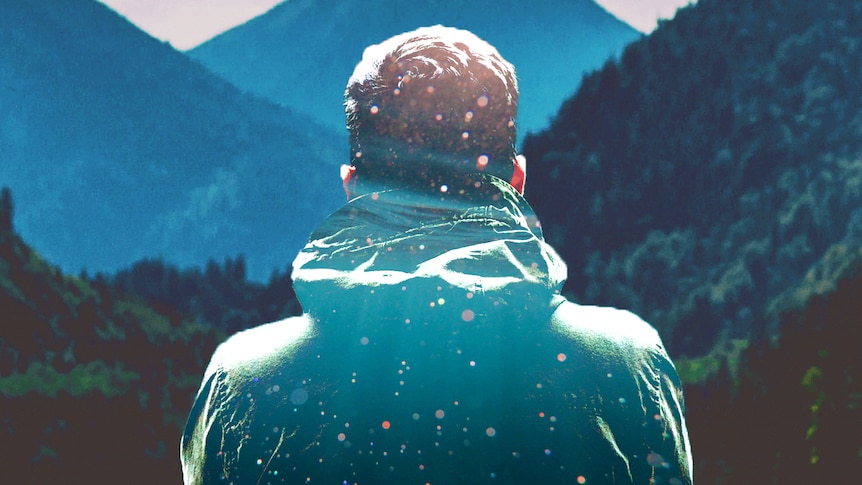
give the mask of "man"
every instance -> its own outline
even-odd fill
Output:
[[[349,81],[345,96],[352,162],[342,173],[349,203],[321,224],[294,263],[293,281],[305,315],[240,332],[218,348],[207,370],[180,446],[186,483],[463,484],[498,483],[691,484],[691,462],[678,376],[655,331],[642,320],[622,310],[574,305],[559,295],[567,268],[542,238],[537,219],[521,195],[525,178],[524,159],[515,156],[516,79],[513,68],[493,48],[470,33],[437,26],[403,34],[368,48]]]

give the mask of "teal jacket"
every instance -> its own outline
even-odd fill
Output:
[[[305,314],[237,333],[217,349],[207,369],[181,441],[181,455],[185,483],[266,484],[270,483],[371,484],[691,484],[691,458],[678,376],[655,330],[633,314],[621,310],[572,304],[558,294],[567,273],[564,263],[543,240],[538,222],[525,200],[506,183],[486,176],[466,193],[423,196],[396,191],[371,194],[353,200],[320,225],[294,263],[293,282]]]

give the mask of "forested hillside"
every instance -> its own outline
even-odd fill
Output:
[[[11,191],[4,188],[0,202],[0,410],[0,463],[4,483],[178,483],[180,479],[177,455],[178,440],[202,373],[214,348],[226,335],[210,326],[188,320],[164,305],[155,309],[136,296],[115,291],[101,277],[91,282],[65,274],[37,254],[13,231]]]
[[[580,90],[565,103],[548,130],[526,140],[524,150],[531,170],[526,194],[542,220],[546,236],[569,264],[568,292],[581,301],[622,306],[636,310],[659,328],[674,355],[703,355],[721,338],[778,338],[776,309],[793,294],[786,293],[836,244],[852,246],[862,243],[862,33],[862,4],[848,0],[820,2],[792,1],[702,0],[648,37],[629,46],[620,59],[586,78]]]
[[[187,317],[229,334],[289,316],[302,314],[301,309],[293,290],[289,264],[284,271],[273,271],[266,285],[247,279],[245,257],[240,255],[234,258],[226,258],[221,265],[211,259],[203,270],[193,267],[182,269],[158,259],[141,260],[111,276],[101,276],[114,290],[127,294],[133,294],[158,307],[166,307]]]
[[[524,151],[530,166],[526,195],[542,220],[545,236],[570,265],[566,292],[578,301],[624,307],[638,312],[659,329],[685,382],[689,425],[694,451],[696,484],[752,483],[763,484],[852,483],[862,470],[862,361],[858,359],[862,313],[862,82],[862,4],[850,0],[786,1],[700,0],[590,76],[562,107],[549,129],[524,141]]]

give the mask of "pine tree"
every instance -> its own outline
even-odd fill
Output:
[[[13,218],[14,206],[11,191],[8,187],[3,187],[0,193],[0,234],[12,232],[13,228]]]

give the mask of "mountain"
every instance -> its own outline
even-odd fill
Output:
[[[268,12],[189,51],[188,55],[243,89],[297,110],[339,130],[345,129],[342,97],[347,80],[366,46],[378,43],[393,35],[429,25],[440,24],[470,30],[496,47],[518,70],[521,93],[518,122],[521,134],[546,127],[562,101],[574,91],[584,72],[597,68],[608,58],[619,53],[624,46],[640,36],[638,32],[609,14],[591,0],[526,2],[515,0],[480,0],[469,2],[454,0],[430,0],[418,5],[390,0],[288,0]]]
[[[853,0],[793,1],[700,0],[649,35],[627,47],[620,58],[585,78],[577,93],[565,102],[548,129],[525,139],[523,150],[531,168],[525,193],[542,222],[545,236],[569,264],[569,279],[564,291],[577,301],[633,309],[659,329],[683,380],[697,483],[846,483],[862,471],[862,362],[858,357],[862,334],[862,82],[862,4]]]
[[[342,203],[343,195],[337,171],[347,149],[332,131],[295,112],[243,93],[171,47],[150,37],[96,0],[7,0],[0,3],[0,182],[12,189],[21,208],[17,216],[20,233],[66,271],[110,272],[145,257],[161,257],[180,266],[203,265],[208,259],[245,254],[251,278],[264,281],[274,269],[287,266],[318,222]]]
[[[778,341],[781,335],[779,309],[800,296],[791,290],[838,245],[853,248],[862,244],[862,83],[862,5],[849,0],[819,2],[791,1],[699,0],[649,36],[627,47],[620,58],[587,77],[578,92],[564,103],[550,128],[525,140],[524,152],[531,168],[525,195],[542,221],[546,237],[570,266],[567,292],[580,301],[621,306],[635,310],[660,329],[673,355],[702,356],[717,344],[735,339]]]

